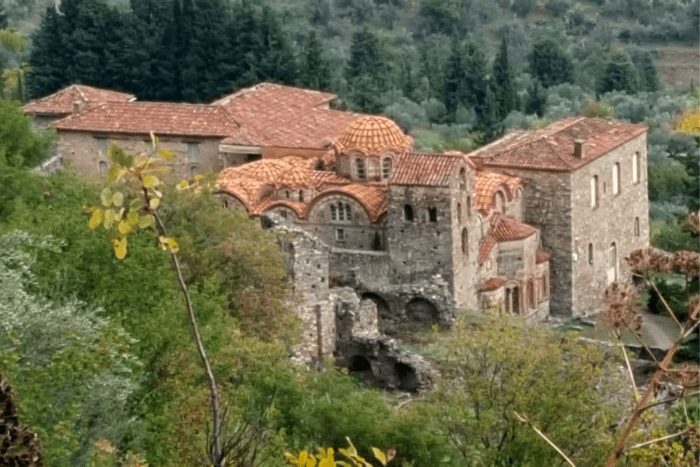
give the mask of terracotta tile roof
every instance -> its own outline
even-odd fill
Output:
[[[484,264],[489,258],[493,249],[497,243],[496,239],[492,235],[488,234],[481,239],[479,247],[478,261],[480,265]]]
[[[291,209],[297,217],[302,218],[306,216],[307,203],[282,199],[268,198],[255,206],[250,212],[251,214],[260,215],[276,207],[285,207]]]
[[[267,193],[264,187],[269,186],[264,181],[242,178],[238,174],[232,173],[230,169],[225,169],[218,175],[217,182],[217,187],[218,191],[227,193],[232,195],[239,199],[245,206],[248,211],[253,211],[255,207]]]
[[[222,140],[222,144],[296,148],[323,148],[331,146],[344,133],[346,129],[360,114],[329,109],[326,105],[337,97],[333,94],[268,83],[262,83],[250,88],[244,89],[215,101],[212,105],[224,107],[242,125],[247,137],[242,142],[238,133]]]
[[[265,159],[252,162],[236,167],[225,169],[225,175],[219,178],[220,181],[235,181],[239,179],[252,180],[256,180],[279,188],[284,186],[292,188],[306,187],[311,185],[310,170],[302,164],[308,164],[308,161],[298,158],[283,158],[281,159]]]
[[[507,282],[507,278],[502,276],[497,276],[493,277],[490,277],[483,281],[479,289],[480,292],[494,291],[503,286]]]
[[[532,170],[573,171],[648,130],[645,125],[598,118],[572,117],[554,123],[543,129],[525,132],[514,132],[469,154],[479,166],[522,168]],[[584,141],[584,158],[580,159],[574,156],[574,142],[577,138]]]
[[[31,101],[22,107],[25,113],[40,115],[53,115],[58,116],[71,114],[74,110],[74,105],[77,101],[81,106],[81,111],[97,104],[108,102],[125,102],[135,100],[135,95],[82,85],[73,84],[54,93],[36,100]]]
[[[366,154],[376,155],[383,150],[391,150],[395,152],[402,152],[410,150],[413,146],[413,142],[412,138],[404,134],[395,122],[385,117],[375,116],[363,116],[353,121],[347,128],[343,135],[337,142],[338,149],[345,151],[356,150]]]
[[[438,153],[404,153],[397,160],[395,165],[396,167],[390,179],[390,184],[401,185],[424,186],[448,186],[451,178],[458,165],[467,159],[461,155]]]
[[[540,264],[549,261],[551,255],[547,252],[540,250],[539,249],[536,253],[536,264]]]
[[[331,194],[344,194],[353,198],[361,204],[366,210],[371,221],[376,222],[386,211],[388,205],[387,194],[387,190],[385,186],[371,186],[354,183],[337,188],[329,189],[322,192],[316,199]]]
[[[498,242],[505,242],[524,239],[538,232],[537,229],[529,225],[498,213],[495,213],[491,219],[491,227],[489,235],[493,235],[494,239]]]
[[[475,192],[477,207],[481,212],[490,212],[493,208],[494,197],[497,191],[502,190],[508,200],[512,199],[515,195],[517,191],[521,186],[521,178],[485,171],[477,171],[475,178]]]
[[[152,131],[157,135],[167,135],[220,138],[239,132],[239,125],[224,108],[210,105],[135,101],[137,102],[112,102],[102,104],[75,115],[71,115],[55,123],[54,127],[59,130],[100,132],[143,135]]]

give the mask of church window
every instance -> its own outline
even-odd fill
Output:
[[[413,208],[410,204],[406,204],[405,206],[404,204],[404,220],[409,221],[413,221],[414,219],[414,212]]]
[[[392,159],[388,157],[385,157],[382,161],[382,176],[384,179],[388,179],[391,175],[392,169]]]
[[[461,203],[458,203],[457,206],[457,219],[460,224],[462,223],[462,207]]]
[[[633,155],[632,162],[632,179],[633,183],[638,183],[640,180],[640,156],[639,152],[635,152]]]
[[[337,202],[330,205],[331,221],[338,221],[345,222],[351,220],[351,206],[346,203]]]
[[[345,220],[350,221],[351,219],[351,207],[349,204],[345,204]]]
[[[357,158],[355,162],[355,170],[357,179],[362,180],[366,179],[365,165],[364,161],[365,160]]]
[[[334,203],[330,205],[331,221],[335,221],[338,220],[337,217],[337,209]]]
[[[188,143],[187,144],[187,156],[188,162],[197,162],[199,159],[199,143],[190,142]]]
[[[468,240],[468,230],[465,228],[462,229],[461,240],[461,246],[462,252],[464,255],[468,255],[468,247],[469,249]]]
[[[302,202],[304,201],[304,195],[303,190],[299,190],[298,194],[299,196],[299,201]]]
[[[588,263],[591,265],[593,265],[594,261],[594,255],[593,244],[589,242],[587,251],[588,255]]]
[[[345,233],[344,229],[336,229],[335,233],[336,239],[338,242],[342,242],[345,241]]]
[[[471,217],[472,213],[472,200],[470,196],[468,196],[467,199],[466,203],[467,205],[467,217]]]
[[[620,183],[620,164],[618,163],[613,164],[612,173],[613,194],[615,195],[619,194],[621,190]]]
[[[594,208],[598,207],[599,203],[598,180],[598,176],[594,175],[591,179],[590,195],[591,199],[590,198],[591,207]]]
[[[288,200],[290,197],[290,193],[287,189],[285,192],[285,196]]]
[[[639,237],[640,235],[640,221],[639,217],[635,217],[634,222],[634,233],[635,237]]]
[[[618,257],[617,246],[615,242],[612,242],[608,250],[608,261],[607,280],[608,284],[609,284],[618,280]]]
[[[505,213],[506,204],[506,200],[505,196],[502,191],[497,191],[494,195],[494,209],[498,212]]]
[[[462,168],[459,175],[460,179],[460,189],[462,190],[466,190],[467,182],[467,178],[466,169]]]
[[[428,208],[428,213],[429,221],[432,222],[437,222],[437,209],[433,207],[429,207],[431,208]]]
[[[104,176],[103,177],[107,176],[109,168],[109,166],[107,162],[105,161],[99,161],[99,170],[100,176]]]

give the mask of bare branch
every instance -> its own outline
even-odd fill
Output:
[[[626,449],[625,452],[635,449],[641,448],[649,445],[668,440],[676,437],[681,436],[689,432],[693,428],[688,428],[679,432],[668,435],[658,438],[641,443],[636,444]]]
[[[655,283],[651,280],[647,278],[646,281],[649,286],[652,287],[664,306],[664,307],[668,313],[676,323],[679,326],[680,330],[684,330],[684,327],[677,318],[675,314],[666,300],[658,289]]]
[[[640,396],[636,383],[631,365],[625,346],[620,337],[620,333],[617,329],[614,333],[623,354],[627,370],[632,384],[635,402],[639,400]]]
[[[533,431],[550,445],[571,467],[576,467],[575,465],[567,455],[553,442],[542,432],[529,421],[526,417],[522,416],[515,411],[513,411],[514,414],[519,421],[528,425]]]

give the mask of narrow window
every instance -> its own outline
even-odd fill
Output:
[[[635,237],[639,237],[640,235],[640,222],[639,217],[635,217],[634,222],[634,233]]]
[[[413,208],[411,205],[407,204],[404,207],[404,220],[409,221],[413,221],[414,219],[414,213]]]
[[[588,261],[589,265],[593,265],[594,262],[593,245],[594,244],[590,243],[588,245]]]
[[[198,162],[199,160],[199,143],[195,143],[189,142],[191,143],[187,143],[187,154],[188,162]]]
[[[506,203],[505,195],[501,191],[497,191],[494,195],[494,209],[498,212],[505,213]]]
[[[617,246],[615,242],[612,242],[608,251],[608,263],[607,280],[609,284],[618,280],[618,261]]]
[[[346,221],[350,221],[351,219],[351,207],[349,204],[345,204],[345,219]]]
[[[595,175],[591,178],[591,194],[590,192],[591,200],[591,207],[594,208],[598,207],[599,200],[598,185],[598,177],[599,176]]]
[[[102,177],[103,177],[107,176],[109,168],[109,166],[107,162],[105,161],[99,161],[99,172]]]
[[[337,215],[336,206],[333,204],[331,204],[330,207],[331,221],[336,221],[337,219]]]
[[[472,213],[472,201],[470,196],[468,196],[467,199],[466,203],[467,205],[467,217],[471,217]]]
[[[337,242],[341,242],[345,241],[345,234],[344,229],[336,229],[335,233],[336,237]]]
[[[224,199],[223,202],[223,206],[226,208],[230,207],[229,206],[229,201],[226,199]]]
[[[466,228],[462,228],[461,240],[461,244],[462,252],[464,255],[468,255],[468,246],[469,248],[468,241],[468,232]]]
[[[290,197],[290,193],[287,189],[287,191],[285,191],[285,196],[288,200]]]
[[[387,180],[390,176],[392,171],[392,159],[388,157],[387,157],[383,159],[382,164],[382,177]]]
[[[460,190],[466,190],[467,182],[466,169],[462,168],[459,175],[460,179]]]
[[[364,160],[359,158],[355,160],[356,175],[357,179],[364,180],[366,176]]]
[[[338,215],[338,220],[341,221],[345,221],[345,211],[342,203],[339,202],[337,205]]]
[[[429,208],[428,209],[428,213],[429,221],[432,222],[437,222],[437,209],[433,207]]]
[[[304,195],[303,190],[299,190],[298,194],[299,198],[299,201],[302,202],[304,201]]]
[[[199,166],[197,165],[191,165],[190,168],[190,176],[193,177],[200,173]]]
[[[286,210],[282,210],[284,209],[280,210],[279,209],[278,213],[282,218],[287,219],[287,214]]]
[[[633,183],[638,183],[639,181],[640,163],[640,157],[639,152],[635,152],[633,155],[632,162],[632,179]]]
[[[620,164],[616,162],[613,166],[612,170],[612,174],[613,194],[615,195],[619,194],[621,190],[620,183]]]
[[[462,207],[461,203],[458,203],[457,206],[457,218],[459,223],[461,224],[462,222]]]

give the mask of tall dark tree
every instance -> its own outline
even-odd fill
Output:
[[[467,100],[466,104],[474,109],[478,117],[483,117],[485,109],[487,85],[487,60],[485,55],[478,47],[473,44],[468,44],[465,49],[464,62],[464,92]]]
[[[597,92],[601,94],[613,91],[621,91],[629,93],[633,93],[637,91],[638,87],[636,70],[630,59],[629,55],[623,51],[614,51],[611,55],[605,65],[597,83]]]
[[[366,28],[353,34],[349,58],[345,74],[350,90],[350,99],[360,110],[376,112],[381,111],[381,104],[379,97],[386,89],[388,71],[381,45],[378,38]]]
[[[539,117],[543,117],[546,109],[546,95],[538,81],[534,81],[528,89],[528,93],[524,109],[526,114],[535,114]]]
[[[259,60],[259,67],[260,79],[288,84],[294,84],[298,77],[297,66],[294,54],[291,47],[290,42],[273,10],[269,7],[265,6],[262,11],[260,23],[260,32],[262,47],[262,54]]]
[[[450,55],[445,66],[444,77],[443,100],[446,109],[450,119],[454,120],[454,115],[459,105],[466,102],[464,75],[465,73],[462,55],[462,47],[457,41],[453,41]]]
[[[491,141],[503,133],[503,124],[499,114],[499,104],[492,87],[491,82],[486,88],[483,108],[481,116],[477,126],[478,129],[481,133],[481,142],[483,143]]]
[[[300,72],[301,84],[312,89],[327,90],[330,86],[330,67],[325,57],[322,45],[315,31],[312,30],[307,37],[301,59],[302,62]]]
[[[529,64],[531,72],[545,88],[560,84],[574,81],[573,64],[571,60],[555,41],[549,39],[536,43],[533,47],[529,57]]]
[[[8,17],[6,9],[4,2],[4,0],[0,0],[0,29],[2,29],[7,28],[8,24]]]
[[[503,39],[498,53],[493,64],[492,83],[493,89],[498,106],[498,112],[501,118],[505,118],[510,112],[519,108],[519,98],[517,93],[513,69],[508,56],[507,42]]]
[[[259,71],[258,58],[263,54],[261,37],[259,33],[259,24],[260,20],[254,7],[249,0],[242,0],[234,5],[233,12],[233,19],[229,27],[229,32],[227,36],[229,40],[228,46],[232,57],[236,58],[228,71],[230,72],[229,79],[237,87],[247,86],[258,82]]]
[[[653,58],[649,52],[644,52],[639,56],[636,64],[638,71],[638,81],[640,90],[651,92],[659,90],[661,86],[658,70],[654,62]]]

